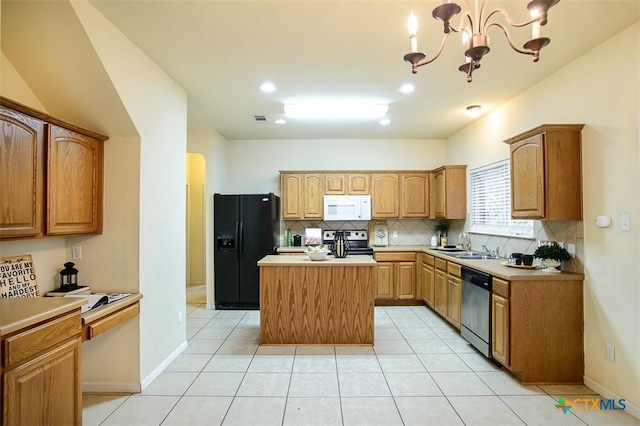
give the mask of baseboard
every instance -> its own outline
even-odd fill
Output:
[[[583,376],[584,384],[591,389],[595,391],[600,395],[606,399],[611,399],[618,400],[622,398],[607,388],[599,384],[586,376]],[[635,406],[625,399],[626,406],[624,411],[628,413],[634,417],[640,419],[640,407]]]
[[[115,382],[82,382],[82,392],[85,393],[127,393],[125,394],[140,393],[141,391],[141,387],[139,383]]]
[[[209,310],[215,310],[215,303],[211,304],[207,303],[206,305],[206,309]]]
[[[141,390],[146,389],[166,368],[188,347],[187,341],[185,341],[176,349],[160,364],[148,375],[141,381]]]

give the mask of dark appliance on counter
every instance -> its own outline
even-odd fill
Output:
[[[348,241],[348,255],[373,255],[373,249],[369,246],[368,239],[368,234],[367,230],[343,230],[339,231],[331,230],[325,230],[323,233],[323,244],[328,245],[332,254],[334,254],[334,249],[336,234],[344,236]]]
[[[297,246],[296,247],[302,246],[302,235],[298,234],[297,234],[293,236],[293,246]]]
[[[216,309],[259,309],[259,269],[256,262],[266,255],[276,254],[280,227],[279,218],[280,198],[272,193],[264,194],[230,195],[214,194],[214,292]]]
[[[485,356],[491,359],[491,305],[492,283],[492,276],[477,270],[462,266],[461,268],[462,282],[461,328],[461,335]]]

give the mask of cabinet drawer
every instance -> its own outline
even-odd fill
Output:
[[[434,266],[434,256],[426,254],[422,254],[422,262],[428,265]]]
[[[461,277],[461,265],[456,263],[450,262],[448,262],[447,270],[449,274],[457,277]]]
[[[404,261],[409,262],[415,262],[416,258],[416,252],[385,252],[383,253],[374,253],[374,258],[376,261],[391,262],[400,262]]]
[[[7,338],[3,342],[3,366],[7,366],[12,365],[27,359],[74,336],[80,335],[82,328],[80,312],[63,316]]]
[[[439,258],[435,258],[435,268],[446,272],[447,270],[447,261],[443,260]]]
[[[90,340],[126,321],[137,316],[139,313],[139,302],[136,302],[135,304],[113,313],[99,320],[90,323],[86,325],[87,330],[85,334],[85,339]]]
[[[501,279],[499,278],[493,277],[493,293],[501,296],[507,298],[509,298],[509,282]]]

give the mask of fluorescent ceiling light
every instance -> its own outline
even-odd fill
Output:
[[[478,117],[482,112],[482,107],[479,105],[471,105],[466,108],[466,113],[468,117],[474,118]]]
[[[386,126],[390,124],[390,119],[386,118],[384,118],[379,121],[379,125]]]
[[[284,111],[288,118],[325,119],[380,119],[388,112],[388,104],[382,104],[345,102],[319,102],[317,103],[293,103],[284,105]]]
[[[415,86],[413,84],[409,83],[404,83],[398,90],[402,93],[407,94],[411,93],[415,90]]]
[[[286,120],[285,120],[281,118],[274,120],[275,125],[276,124],[286,124]]]
[[[271,93],[275,91],[276,89],[276,85],[269,81],[265,81],[265,82],[261,84],[260,89],[262,92],[267,93]]]

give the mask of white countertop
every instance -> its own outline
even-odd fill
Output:
[[[268,255],[258,261],[258,266],[302,266],[307,267],[346,266],[375,266],[377,262],[370,255],[354,255],[343,258],[337,258],[328,254],[324,261],[311,261],[306,254],[302,254],[298,255],[283,256],[275,255]]]

